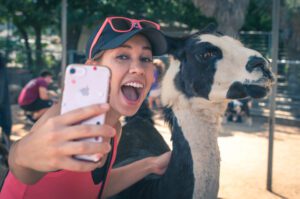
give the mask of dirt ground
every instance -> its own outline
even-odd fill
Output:
[[[235,199],[242,198],[246,199],[254,198],[267,199],[284,198],[295,199],[300,198],[300,129],[284,126],[276,126],[274,145],[273,158],[272,192],[266,191],[267,175],[268,145],[268,124],[257,124],[251,128],[245,125],[225,124],[223,133],[219,136],[219,143],[221,155],[221,172],[219,198],[226,198]]]
[[[266,190],[267,167],[268,151],[268,125],[264,123],[255,123],[251,126],[244,124],[229,123],[223,124],[223,128],[218,140],[221,154],[221,170],[220,183],[219,198],[224,199],[277,199],[281,198],[296,199],[300,198],[300,128],[276,125],[275,130],[273,165],[273,174],[272,193]],[[28,133],[31,125],[24,123],[24,117],[17,106],[12,106],[14,122],[12,139],[16,140]],[[156,119],[156,126],[170,145],[170,132],[162,120]]]
[[[266,190],[267,179],[268,141],[268,124],[255,122],[250,126],[246,124],[228,123],[222,125],[222,131],[218,139],[221,156],[221,167],[220,180],[219,199],[226,199],[300,199],[300,128],[278,125],[275,126],[275,133],[273,159],[272,192]],[[169,144],[170,137],[170,133],[161,120],[156,120],[157,127]]]

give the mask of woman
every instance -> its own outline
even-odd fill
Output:
[[[163,174],[169,161],[170,152],[157,157],[149,157],[117,169],[110,169],[115,156],[114,152],[107,162],[108,154],[111,150],[115,151],[117,143],[121,135],[121,126],[119,120],[121,116],[130,116],[136,113],[146,96],[153,81],[153,74],[154,66],[152,62],[153,56],[163,54],[167,47],[164,36],[159,30],[159,25],[151,21],[130,19],[122,17],[108,17],[91,37],[86,48],[88,57],[87,64],[104,65],[110,68],[112,73],[109,104],[93,105],[60,115],[59,106],[55,105],[32,127],[31,132],[13,146],[10,152],[9,159],[10,171],[3,187],[0,198],[10,199],[27,198],[33,199],[38,198],[53,198],[57,199],[62,198],[83,199],[100,197],[103,190],[102,198],[111,196],[119,192],[151,173],[158,174]],[[82,121],[106,112],[106,124],[101,126],[93,125],[75,125]],[[72,157],[80,154],[98,154],[101,159],[98,163],[80,161]],[[83,138],[102,136],[104,141],[100,143],[90,143],[83,141],[77,141]],[[102,176],[103,168],[108,168]],[[109,144],[113,140],[113,147]]]

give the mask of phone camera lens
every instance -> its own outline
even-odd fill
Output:
[[[76,70],[73,68],[70,69],[70,74],[75,74]]]

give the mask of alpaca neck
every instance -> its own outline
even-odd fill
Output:
[[[212,103],[205,100],[191,100],[187,101],[184,97],[181,100],[179,96],[179,101],[172,108],[184,135],[190,146],[193,160],[193,169],[195,180],[195,184],[193,198],[217,198],[220,164],[220,155],[217,141],[220,124],[220,117],[224,110],[226,104],[220,103]]]

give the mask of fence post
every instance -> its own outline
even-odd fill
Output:
[[[62,20],[61,24],[61,28],[62,48],[62,53],[61,70],[61,75],[62,81],[60,82],[63,82],[65,68],[67,63],[67,0],[62,0],[61,21]]]
[[[272,22],[272,70],[274,74],[275,78],[275,80],[274,84],[272,88],[272,92],[270,98],[270,107],[269,128],[269,138],[268,155],[268,159],[267,178],[267,190],[272,191],[272,179],[273,157],[273,152],[274,132],[275,120],[276,100],[275,102],[277,91],[277,73],[278,45],[279,23],[279,12],[280,0],[273,0]]]

